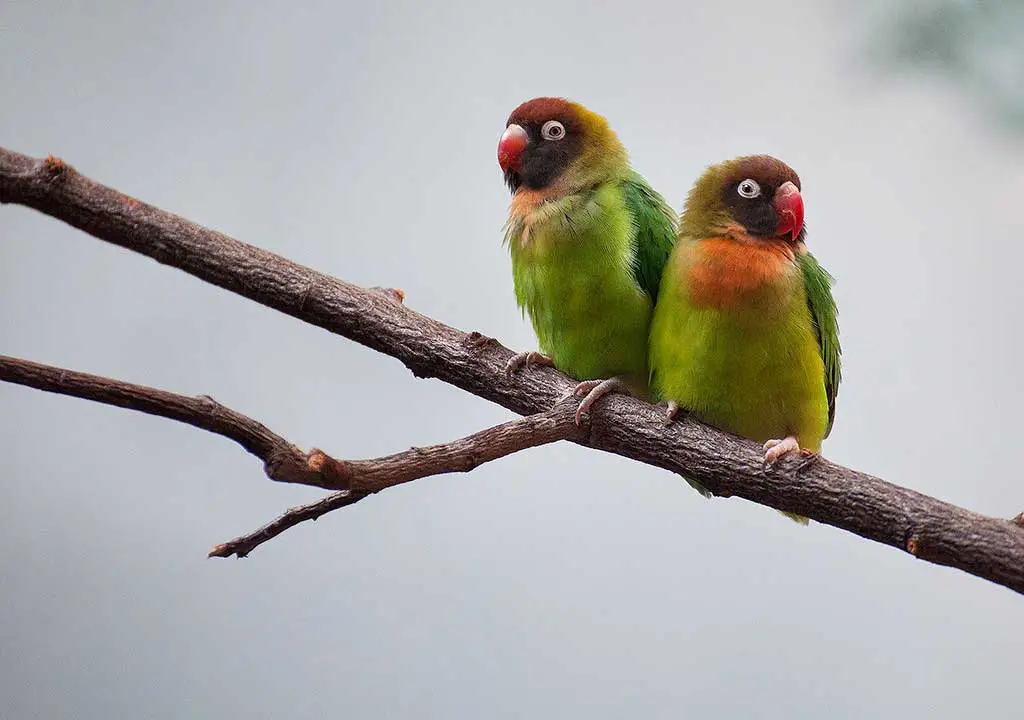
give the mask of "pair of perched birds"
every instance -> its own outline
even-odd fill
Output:
[[[766,467],[790,452],[816,453],[832,427],[840,370],[837,312],[830,288],[832,279],[806,248],[799,177],[787,164],[767,155],[742,157],[709,167],[693,186],[679,221],[668,205],[630,166],[625,149],[604,118],[579,104],[559,98],[536,98],[520,105],[510,116],[498,146],[498,160],[512,195],[506,238],[511,253],[516,299],[530,316],[542,352],[519,353],[509,364],[509,373],[534,364],[551,364],[581,382],[574,392],[583,397],[576,421],[604,394],[618,390],[668,404],[668,420],[681,408],[703,422],[764,444]]]

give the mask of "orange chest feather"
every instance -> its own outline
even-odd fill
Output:
[[[747,302],[783,296],[791,288],[797,272],[792,248],[786,242],[740,241],[724,237],[705,239],[685,249],[681,270],[683,285],[687,290],[690,302],[694,307],[730,308]]]
[[[560,189],[553,186],[542,190],[519,189],[513,197],[510,207],[510,217],[516,219],[525,219],[547,202],[558,198],[560,194]]]

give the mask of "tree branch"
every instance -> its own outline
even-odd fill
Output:
[[[574,423],[575,406],[563,403],[555,406],[552,410],[511,421],[445,444],[418,448],[377,460],[354,463],[363,466],[362,475],[366,482],[355,489],[337,492],[317,501],[290,509],[274,520],[253,532],[215,546],[208,557],[245,557],[256,547],[304,521],[317,519],[327,512],[354,504],[370,493],[423,477],[452,472],[467,472],[486,462],[529,448],[578,436],[583,432]]]
[[[305,521],[316,520],[326,513],[354,504],[367,496],[365,492],[345,490],[333,493],[322,499],[303,505],[290,508],[277,518],[251,532],[215,546],[208,552],[208,557],[228,558],[233,555],[239,558],[244,558],[255,548],[279,535],[289,529]]]
[[[0,201],[31,207],[102,239],[182,270],[204,280],[399,359],[418,377],[435,377],[524,415],[547,411],[572,384],[568,377],[544,367],[506,378],[503,369],[512,352],[478,333],[467,334],[415,312],[386,296],[344,282],[233,239],[129,197],[80,175],[64,162],[51,156],[41,161],[0,148]],[[922,559],[960,569],[1024,593],[1024,528],[1009,520],[984,516],[824,460],[808,464],[785,460],[770,472],[763,471],[759,446],[686,419],[665,428],[658,408],[634,399],[614,395],[596,406],[584,434],[572,441],[660,467],[698,481],[718,496],[737,496],[781,510],[796,513],[906,551]]]
[[[144,386],[0,355],[0,380],[176,420],[236,441],[249,452],[264,461],[264,470],[270,480],[342,490],[313,503],[290,509],[280,517],[256,531],[215,547],[209,557],[245,556],[256,547],[304,520],[315,520],[327,512],[356,503],[367,496],[393,486],[429,476],[473,470],[480,465],[521,450],[577,436],[584,432],[573,423],[574,408],[562,403],[548,411],[501,424],[445,444],[414,448],[381,458],[362,460],[338,460],[315,448],[307,454],[256,421],[205,396],[189,397]]]
[[[281,437],[254,420],[222,405],[209,396],[189,397],[126,382],[49,366],[6,356],[0,356],[0,380],[59,394],[77,397],[175,420],[230,438],[264,462],[265,473],[271,479],[279,482],[309,485],[336,490],[350,487],[344,465],[340,463],[325,463],[319,457],[323,452],[315,450],[307,455]]]

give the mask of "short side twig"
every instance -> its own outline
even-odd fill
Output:
[[[453,472],[467,472],[482,464],[527,448],[571,438],[580,432],[573,422],[574,411],[571,405],[559,405],[552,410],[505,423],[448,443],[420,448],[374,460],[350,461],[354,474],[361,479],[359,487],[334,493],[320,500],[290,509],[271,522],[252,532],[216,546],[209,553],[209,557],[244,557],[256,547],[304,521],[317,519],[326,513],[355,503],[374,492],[419,478]]]
[[[333,493],[322,499],[286,510],[283,514],[254,531],[215,546],[208,552],[208,557],[216,557],[227,558],[233,555],[239,558],[244,558],[255,548],[279,535],[289,529],[305,521],[318,519],[324,514],[353,504],[365,498],[369,492],[345,490]]]

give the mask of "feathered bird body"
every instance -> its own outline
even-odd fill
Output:
[[[511,114],[498,154],[513,196],[505,235],[512,261],[515,296],[520,307],[529,315],[541,348],[559,369],[580,380],[620,376],[638,395],[647,395],[647,346],[649,325],[663,269],[674,241],[675,217],[662,198],[629,166],[626,152],[604,118],[577,104],[557,98],[539,98],[523,104]]]
[[[637,225],[626,202],[623,185],[627,180],[606,182],[585,191],[540,204],[518,215],[525,202],[514,202],[508,240],[512,260],[514,288],[518,304],[529,314],[542,351],[549,355],[557,368],[580,380],[622,375],[639,388],[647,388],[647,336],[654,301],[635,276]]]
[[[673,401],[709,424],[766,444],[766,463],[794,449],[817,452],[831,428],[840,376],[840,354],[836,307],[830,291],[831,278],[807,250],[798,175],[783,163],[768,156],[749,156],[710,167],[692,189],[680,222],[679,240],[667,265],[651,329],[650,348],[652,387],[660,398]]]
[[[817,452],[829,426],[829,403],[824,380],[825,370],[815,323],[808,301],[805,275],[816,272],[812,258],[803,250],[795,250],[784,243],[741,243],[721,238],[682,241],[663,280],[662,292],[673,299],[671,312],[657,313],[652,331],[658,391],[706,422],[758,442],[794,435],[801,447]],[[672,361],[659,361],[670,353]]]

